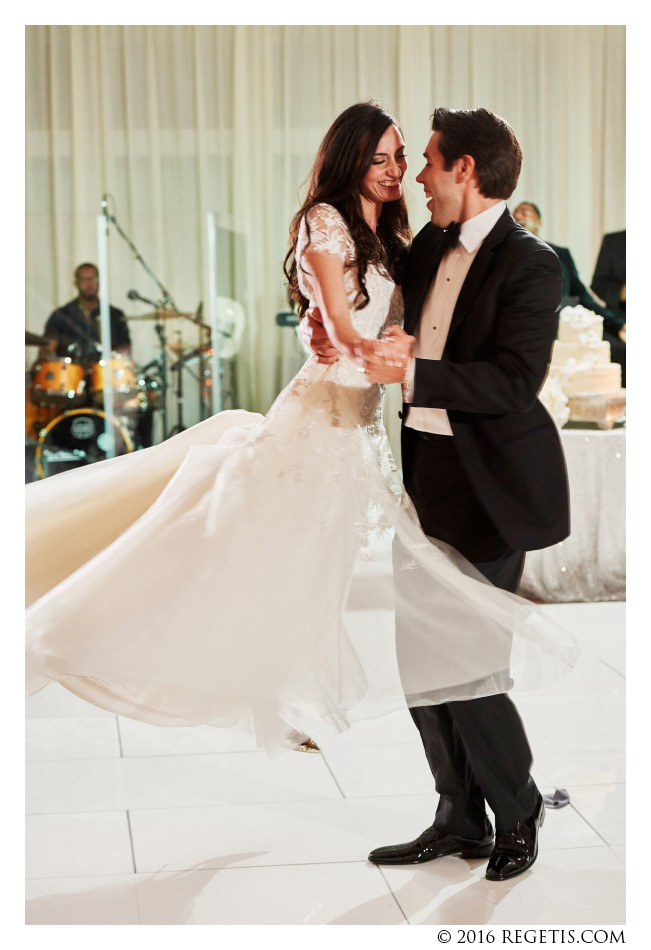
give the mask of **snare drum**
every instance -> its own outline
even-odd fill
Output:
[[[66,409],[78,406],[84,402],[86,389],[85,370],[81,364],[73,362],[69,356],[57,359],[36,362],[33,367],[32,372],[31,397],[37,405]]]
[[[138,388],[134,363],[127,357],[118,353],[112,353],[110,359],[109,381],[113,392],[114,406],[122,406],[138,394]],[[106,364],[106,360],[101,360],[91,365],[91,386],[94,404],[102,406],[104,401],[104,372]]]
[[[103,460],[107,457],[107,452],[110,435],[106,431],[106,413],[95,409],[81,408],[59,415],[45,426],[40,432],[35,455],[36,470],[39,477],[43,478],[63,469],[76,467]],[[133,447],[131,439],[126,430],[116,418],[111,418],[108,423],[115,442],[115,456],[123,455],[132,451]]]

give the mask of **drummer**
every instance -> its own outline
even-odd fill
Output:
[[[52,359],[55,355],[60,357],[71,356],[77,361],[87,364],[97,361],[100,348],[99,278],[98,269],[93,263],[81,263],[74,272],[74,283],[78,291],[78,296],[52,313],[48,319],[43,333],[51,342],[49,346],[42,347],[39,352],[39,360]],[[128,356],[132,353],[130,335],[124,312],[110,305],[111,341],[111,350]]]
[[[74,272],[74,283],[78,291],[78,297],[51,313],[42,335],[50,340],[50,344],[40,348],[38,360],[44,361],[58,357],[68,357],[88,368],[101,358],[99,297],[99,274],[97,266],[91,263],[81,263]],[[141,411],[132,412],[123,421],[131,431],[132,440],[139,447],[149,447],[152,443],[153,410],[147,407],[141,407]],[[125,314],[116,307],[110,306],[111,350],[127,357],[131,357],[131,340]],[[93,405],[93,395],[89,388],[87,398],[87,405]]]

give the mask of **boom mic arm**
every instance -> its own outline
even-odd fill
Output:
[[[148,298],[141,295],[138,291],[134,290],[129,290],[127,294],[127,298],[131,300],[139,300],[143,302],[147,303],[155,307],[155,308],[159,308],[161,302],[156,302]]]

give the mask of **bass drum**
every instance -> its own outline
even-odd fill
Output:
[[[58,472],[103,460],[107,457],[107,451],[110,438],[106,431],[106,414],[101,410],[81,408],[64,413],[52,420],[40,431],[35,458],[36,471],[39,478],[44,478]],[[116,418],[110,418],[109,422],[115,442],[115,456],[123,455],[133,450],[133,445],[130,437],[126,430]]]

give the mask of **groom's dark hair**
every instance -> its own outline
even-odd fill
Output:
[[[432,131],[441,131],[438,146],[445,163],[445,170],[450,170],[454,162],[464,155],[471,155],[475,161],[477,180],[480,192],[486,198],[509,198],[517,185],[522,162],[522,154],[519,144],[511,127],[503,118],[483,108],[471,110],[441,108],[436,109],[432,117]]]

